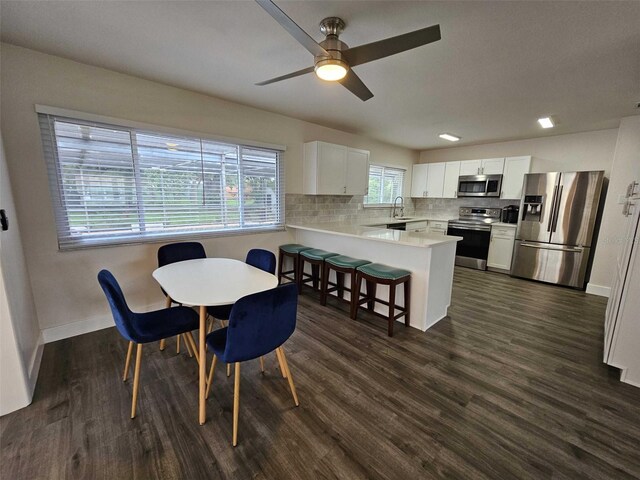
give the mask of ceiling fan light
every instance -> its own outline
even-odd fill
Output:
[[[336,59],[327,59],[319,61],[315,64],[315,74],[321,79],[327,81],[338,81],[345,77],[348,71],[348,65],[343,61]]]

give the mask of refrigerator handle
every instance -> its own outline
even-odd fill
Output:
[[[547,232],[551,232],[551,229],[556,210],[555,206],[556,204],[556,200],[558,187],[559,186],[555,185],[551,202],[551,207],[548,222],[547,228]]]
[[[559,188],[557,198],[553,223],[552,232],[555,232],[556,230],[559,215],[559,211],[561,203],[561,199],[563,190],[562,184]]]

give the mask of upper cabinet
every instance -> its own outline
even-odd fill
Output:
[[[369,155],[369,151],[354,149],[349,147],[317,141],[304,143],[303,182],[303,193],[319,195],[365,195],[367,191]]]
[[[504,158],[492,158],[488,159],[460,161],[460,176],[471,175],[485,175],[502,174],[505,160]]]
[[[531,160],[531,156],[520,156],[516,157],[508,157],[505,159],[502,186],[501,198],[506,199],[520,199],[522,195],[522,190],[524,178],[524,175],[530,171]]]
[[[411,197],[427,197],[427,180],[429,164],[414,164],[412,170]]]
[[[455,161],[451,162],[445,162],[445,172],[442,198],[457,198],[458,180],[460,173],[461,161]]]
[[[411,197],[418,198],[443,198],[443,193],[446,165],[445,163],[433,163],[429,164],[418,164],[414,165],[412,170]]]

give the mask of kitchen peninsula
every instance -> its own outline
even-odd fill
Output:
[[[287,224],[287,228],[293,232],[297,242],[313,248],[318,248],[411,271],[412,276],[411,293],[411,326],[425,331],[447,315],[447,310],[450,305],[456,244],[462,238],[433,233],[410,232],[388,229],[378,226],[363,226],[341,223],[317,223],[315,224]],[[388,300],[388,287],[380,286],[376,296]],[[401,305],[404,301],[402,289],[398,289],[397,300]],[[376,311],[386,315],[386,307],[376,305]],[[349,298],[347,291],[344,298]]]

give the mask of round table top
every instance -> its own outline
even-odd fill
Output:
[[[153,277],[175,302],[193,306],[212,306],[233,304],[239,299],[245,296],[274,288],[279,284],[276,276],[237,260],[224,258],[204,258],[177,262],[157,268],[153,273]]]

